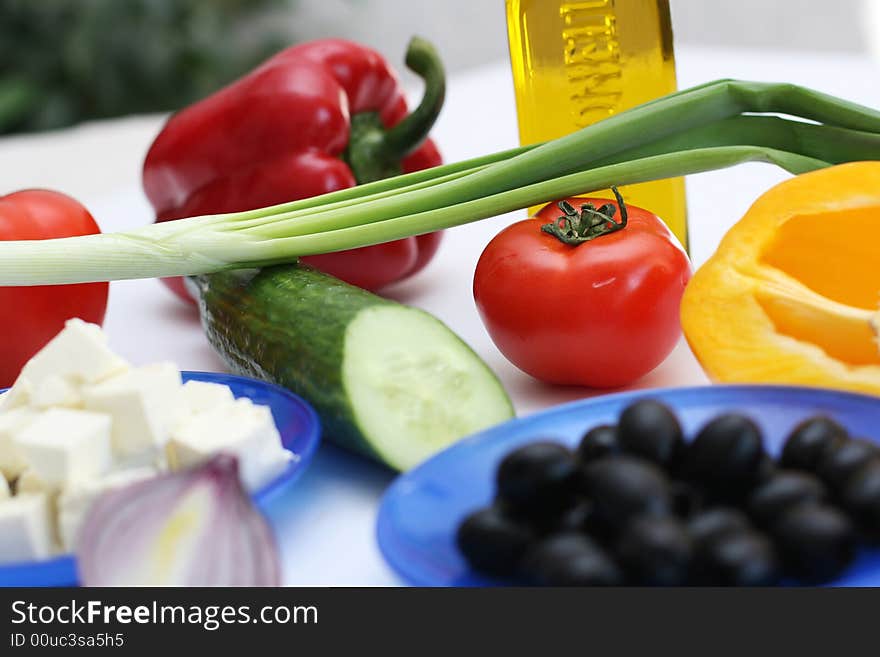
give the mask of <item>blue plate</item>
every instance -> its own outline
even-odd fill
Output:
[[[266,486],[253,495],[253,499],[258,506],[263,507],[290,485],[305,471],[319,444],[321,431],[318,416],[309,404],[299,397],[280,387],[261,381],[232,375],[202,372],[182,372],[183,381],[195,380],[227,385],[236,397],[247,397],[257,404],[266,405],[270,407],[284,447],[298,455],[298,459],[290,461],[286,469]],[[70,586],[78,584],[74,557],[62,556],[50,560],[42,561],[0,565],[0,586]]]
[[[495,469],[502,458],[512,449],[540,438],[557,439],[573,447],[588,428],[601,423],[614,423],[623,408],[637,398],[655,398],[671,406],[679,416],[688,436],[718,413],[735,410],[751,416],[763,429],[768,452],[777,456],[788,433],[801,420],[820,413],[835,418],[852,433],[880,443],[880,398],[820,389],[773,386],[708,386],[695,388],[665,389],[618,394],[566,404],[522,419],[509,421],[460,442],[396,479],[385,495],[379,513],[377,530],[379,546],[386,560],[407,581],[418,586],[486,586],[500,583],[470,571],[454,544],[455,530],[466,514],[492,501]],[[834,586],[880,586],[880,550],[865,551]]]

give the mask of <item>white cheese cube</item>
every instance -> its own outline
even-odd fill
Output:
[[[257,467],[260,477],[256,485],[248,490],[254,491],[267,484],[282,473],[287,467],[290,461],[297,459],[296,455],[279,445],[279,446],[266,449],[259,455],[258,459],[259,463]]]
[[[52,493],[53,491],[50,487],[32,468],[27,468],[17,479],[15,485],[16,495],[34,493]]]
[[[106,336],[99,326],[85,322],[79,319],[72,319],[67,321],[63,330],[59,333],[25,365],[19,378],[28,381],[37,389],[49,376],[60,376],[84,383],[95,383],[127,370],[129,364],[110,350]]]
[[[69,377],[58,375],[50,375],[34,388],[30,402],[33,406],[43,409],[54,407],[78,408],[82,406],[82,397],[76,385]]]
[[[0,563],[18,562],[49,558],[52,553],[53,544],[47,495],[27,494],[9,498],[0,502]]]
[[[27,468],[27,463],[21,450],[15,442],[14,438],[17,432],[24,428],[37,417],[36,413],[27,408],[20,407],[0,412],[0,471],[10,481],[15,479]]]
[[[0,396],[0,412],[4,412],[13,409],[27,406],[30,402],[33,391],[33,386],[29,380],[19,377],[11,389]]]
[[[238,456],[240,477],[245,488],[252,491],[264,485],[283,468],[289,458],[281,445],[280,438],[269,408],[265,406],[255,405],[248,399],[239,399],[233,402],[193,416],[179,424],[173,432],[167,449],[169,463],[173,469],[186,468],[202,462],[219,452],[227,452]]]
[[[27,462],[37,476],[51,488],[63,488],[77,482],[101,475],[110,467],[112,459],[110,441],[111,420],[109,416],[85,411],[66,409],[50,409],[43,412],[15,436],[15,443],[22,451]]]
[[[0,503],[11,496],[11,492],[9,484],[4,475],[0,472]]]
[[[49,494],[59,492],[53,489],[31,468],[27,468],[15,481],[15,495],[24,495],[28,493],[45,493]]]
[[[86,481],[62,491],[57,500],[58,516],[58,531],[61,544],[65,550],[72,551],[75,547],[77,534],[92,504],[100,495],[152,477],[157,475],[158,471],[154,468],[148,467],[141,467],[113,472],[99,479]]]
[[[179,369],[171,363],[161,363],[132,370],[95,385],[83,387],[82,391],[85,409],[105,413],[112,417],[112,442],[114,454],[120,459],[133,463],[145,464],[154,462],[168,439],[170,429],[179,416],[181,379]]]
[[[61,545],[57,539],[58,535],[57,522],[57,507],[56,503],[59,496],[59,489],[51,487],[41,478],[35,472],[32,468],[28,468],[17,479],[14,487],[16,496],[27,495],[41,495],[45,496],[48,504],[50,529],[51,534],[54,545]]]
[[[233,402],[235,397],[229,387],[221,384],[192,380],[184,384],[182,389],[183,409],[184,414],[197,414]]]

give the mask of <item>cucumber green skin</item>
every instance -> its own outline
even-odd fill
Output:
[[[379,305],[397,304],[301,264],[286,264],[258,270],[242,270],[218,273],[193,279],[200,296],[199,304],[202,323],[210,344],[234,372],[278,384],[301,396],[312,404],[321,418],[325,436],[340,445],[377,460],[382,460],[359,429],[352,407],[346,394],[342,375],[346,328],[358,313],[367,308]]]

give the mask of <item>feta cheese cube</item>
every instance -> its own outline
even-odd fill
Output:
[[[37,414],[28,408],[18,407],[11,410],[0,411],[0,471],[10,481],[15,479],[27,468],[27,463],[21,450],[15,442],[14,438],[17,432],[24,428],[36,418]]]
[[[157,475],[157,469],[149,467],[140,467],[113,472],[99,479],[91,480],[80,483],[62,491],[58,498],[57,504],[58,512],[58,531],[61,544],[65,550],[70,551],[75,549],[77,534],[92,504],[100,495],[152,477]]]
[[[256,467],[259,473],[259,478],[254,486],[247,490],[254,491],[266,485],[281,474],[292,460],[296,460],[299,458],[288,450],[279,445],[276,447],[272,447],[264,450],[258,457],[258,464]]]
[[[183,409],[184,414],[194,414],[203,412],[226,404],[230,404],[234,401],[234,397],[229,387],[221,384],[192,380],[184,384],[182,389]]]
[[[0,395],[0,412],[4,412],[10,410],[27,406],[30,402],[33,391],[33,386],[29,380],[19,377],[11,389]]]
[[[50,532],[52,539],[54,545],[61,545],[58,540],[57,517],[57,500],[59,496],[59,489],[51,487],[41,478],[38,476],[32,468],[28,468],[16,479],[14,487],[16,496],[27,495],[44,495],[47,501],[49,516]]]
[[[0,502],[0,563],[17,562],[48,558],[52,553],[53,544],[48,501],[46,494],[27,494],[13,497]]]
[[[82,406],[82,397],[77,387],[70,377],[58,375],[50,375],[34,388],[30,402],[33,406],[43,409],[54,407],[78,408]]]
[[[82,392],[85,409],[109,414],[112,419],[112,439],[113,451],[117,458],[134,463],[146,464],[154,462],[168,439],[169,430],[179,416],[181,379],[179,369],[173,363],[161,363],[135,369],[95,385],[83,387]]]
[[[264,485],[285,466],[290,457],[281,445],[280,438],[269,408],[265,406],[255,405],[248,399],[239,399],[232,403],[217,407],[209,411],[194,415],[180,423],[173,432],[167,448],[169,464],[173,470],[192,466],[202,462],[219,452],[228,452],[238,456],[240,477],[245,488],[252,491]]]
[[[11,492],[9,484],[4,475],[0,472],[0,503],[11,496]]]
[[[66,377],[78,382],[87,383],[95,383],[127,370],[129,365],[120,357],[111,351],[107,343],[107,338],[99,326],[85,322],[79,319],[72,319],[67,321],[63,330],[58,334],[23,367],[20,378],[30,382],[37,389],[48,377],[55,376]]]
[[[20,475],[16,481],[15,486],[16,494],[43,493],[49,494],[53,492],[47,483],[41,478],[36,473],[32,468],[28,468]]]
[[[14,443],[21,449],[25,459],[36,475],[52,488],[63,488],[77,482],[101,475],[110,467],[112,459],[110,441],[111,421],[109,416],[85,411],[53,408],[39,414],[37,418],[16,434]]]

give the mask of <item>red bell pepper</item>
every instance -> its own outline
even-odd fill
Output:
[[[415,37],[408,48],[406,64],[425,80],[425,92],[420,105],[410,114],[396,75],[378,52],[354,43],[333,39],[308,42],[282,51],[245,76],[203,100],[173,115],[150,147],[144,164],[143,186],[160,222],[192,216],[242,211],[300,199],[440,164],[441,156],[427,134],[438,116],[446,90],[443,66],[430,44]],[[374,246],[302,258],[315,266],[350,283],[372,290],[409,276],[425,266],[439,247],[440,233],[433,233]],[[190,298],[179,278],[165,280],[181,297]]]

